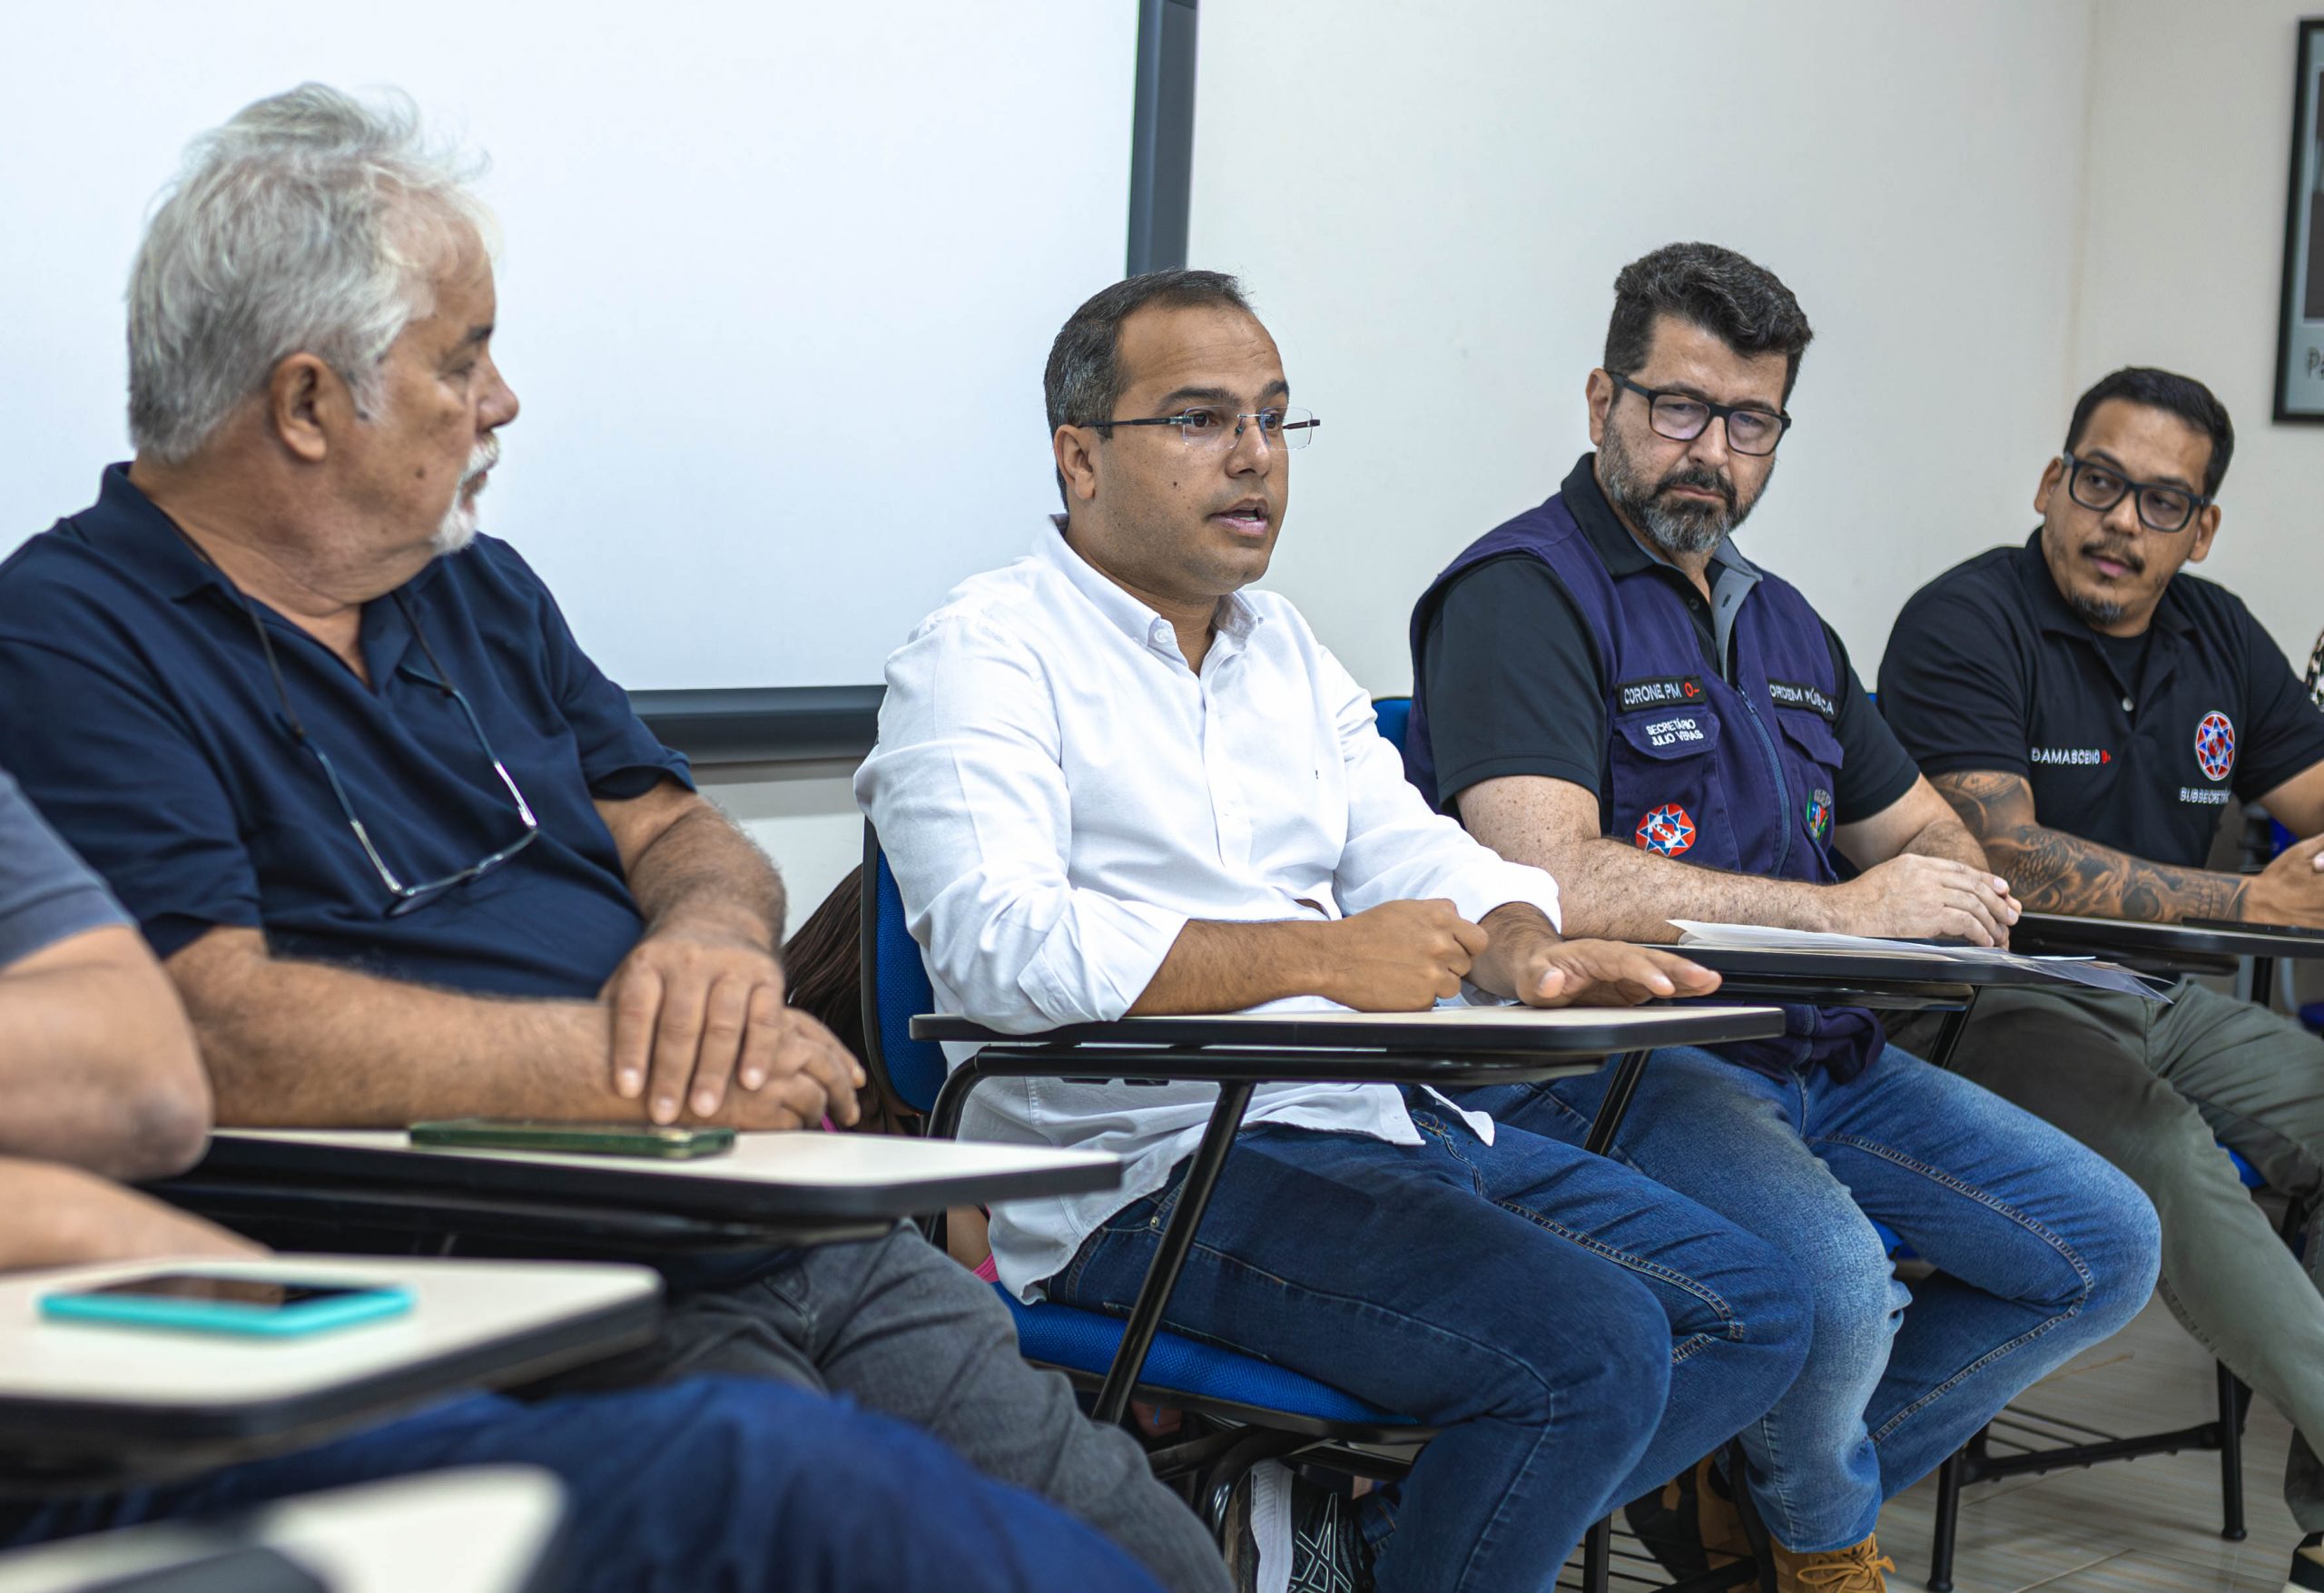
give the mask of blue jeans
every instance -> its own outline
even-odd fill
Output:
[[[1094,1531],[1029,1494],[986,1480],[931,1438],[842,1402],[756,1380],[699,1379],[659,1388],[521,1404],[501,1397],[472,1397],[351,1437],[275,1459],[232,1466],[186,1483],[0,1509],[0,1546],[13,1547],[144,1521],[230,1511],[298,1494],[454,1466],[526,1462],[555,1471],[569,1490],[566,1587],[593,1593],[839,1593],[940,1586],[957,1593],[1003,1593],[1020,1588],[1159,1593],[1147,1574]]]
[[[1692,1047],[1655,1052],[1614,1146],[1615,1155],[1779,1246],[1804,1277],[1813,1303],[1812,1349],[1799,1379],[1743,1436],[1756,1502],[1777,1540],[1799,1553],[1848,1547],[1872,1533],[1883,1501],[1937,1467],[2026,1385],[2120,1328],[2147,1301],[2156,1275],[2160,1231],[2151,1205],[2130,1180],[2077,1142],[1973,1084],[1890,1046],[1848,1083],[1818,1067],[1779,1080]],[[1586,1078],[1471,1091],[1464,1104],[1534,1131],[1579,1142],[1608,1079],[1603,1070]],[[1872,1220],[1884,1223],[1937,1271],[1909,1291],[1896,1277]]]
[[[1443,1431],[1420,1454],[1392,1508],[1369,1518],[1379,1593],[1542,1593],[1584,1530],[1617,1503],[1674,1472],[1763,1413],[1797,1373],[1806,1345],[1799,1279],[1773,1246],[1613,1162],[1512,1127],[1484,1146],[1457,1116],[1413,1091],[1406,1096],[1424,1143],[1416,1147],[1269,1124],[1240,1135],[1165,1317],[1172,1331],[1274,1362]],[[1053,1299],[1122,1314],[1134,1298],[1183,1185],[1177,1179],[1117,1213],[1047,1286]]]

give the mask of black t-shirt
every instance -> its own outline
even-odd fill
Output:
[[[2201,867],[2230,794],[2250,801],[2324,760],[2324,713],[2309,699],[2280,648],[2231,592],[2183,572],[2167,587],[2144,639],[2143,667],[2131,667],[2130,652],[2089,628],[2059,595],[2036,535],[2022,546],[1996,548],[1956,566],[1915,594],[1898,618],[1881,666],[1882,709],[1914,758],[1931,774],[1973,770],[2023,774],[2031,782],[2040,821],[2118,851],[2173,866]]]
[[[1475,565],[1445,588],[1424,633],[1421,663],[1438,785],[1448,800],[1483,780],[1517,775],[1547,776],[1580,785],[1607,802],[1610,787],[1606,705],[1612,686],[1579,607],[1552,568],[1531,555],[1515,554]],[[1865,693],[1837,635],[1826,626],[1835,677],[1843,686],[1834,729],[1845,754],[1834,802],[1840,823],[1870,818],[1906,794],[1919,772]],[[1731,681],[1732,635],[1722,658],[1714,615],[1683,573],[1655,559],[1623,528],[1584,462],[1562,487],[1569,511],[1616,574],[1653,566],[1689,600],[1707,668]],[[1710,578],[1718,590],[1721,567],[1715,558]]]

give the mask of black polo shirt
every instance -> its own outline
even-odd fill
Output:
[[[1881,708],[1912,755],[1929,774],[1971,770],[2022,774],[2031,782],[2041,822],[2146,860],[2179,866],[2201,867],[2230,795],[2250,801],[2324,760],[2324,712],[2309,700],[2281,651],[2235,595],[2215,584],[2181,572],[2165,590],[2146,635],[2124,641],[2093,631],[2063,600],[2041,552],[2038,530],[2023,546],[1996,548],[1958,565],[1917,592],[1899,615],[1880,669]]]
[[[1421,664],[1439,787],[1449,798],[1487,779],[1542,775],[1581,785],[1606,801],[1610,787],[1605,705],[1612,687],[1581,613],[1554,571],[1531,555],[1512,554],[1469,569],[1443,591],[1424,630]],[[1706,669],[1731,681],[1733,622],[1761,573],[1728,542],[1721,542],[1707,573],[1713,595],[1708,603],[1682,571],[1647,550],[1622,525],[1594,477],[1594,456],[1586,455],[1561,485],[1560,495],[1601,559],[1617,577],[1653,567],[1686,600],[1696,626]],[[1826,624],[1835,678],[1844,688],[1834,729],[1845,754],[1834,802],[1841,822],[1869,818],[1909,792],[1919,772],[1863,691],[1839,637]]]

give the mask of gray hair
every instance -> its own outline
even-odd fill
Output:
[[[482,162],[424,142],[415,104],[399,92],[371,106],[329,86],[311,83],[254,103],[191,144],[184,165],[153,212],[133,265],[128,292],[129,430],[139,451],[170,464],[195,455],[243,401],[263,389],[276,364],[294,352],[312,352],[348,382],[361,412],[379,399],[381,360],[407,326],[431,310],[433,275],[471,236],[490,245],[490,215],[467,190]]]

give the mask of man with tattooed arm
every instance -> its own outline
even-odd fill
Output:
[[[2324,927],[2324,716],[2275,644],[2235,595],[2181,569],[2206,557],[2221,525],[2217,497],[2234,443],[2229,415],[2202,383],[2162,370],[2130,368],[2102,379],[2076,405],[2063,451],[2046,464],[2034,502],[2043,524],[2024,544],[1983,553],[1925,586],[1899,617],[1881,669],[1881,706],[1905,748],[1979,840],[2027,910],[2162,921],[2207,919]],[[2276,1240],[2214,1138],[2245,1155],[2276,1187],[2307,1200],[2324,1191],[2324,1043],[2289,1018],[2189,982],[2162,1008],[2124,998],[1987,993],[1956,1056],[1961,1071],[2097,1148],[2142,1185],[2163,1218],[2162,1295],[2195,1336],[2296,1424],[2285,1495],[2304,1534],[2286,1588],[2324,1589],[2324,1242],[2311,1233],[2302,1264]],[[2202,867],[2229,796],[2259,802],[2302,839],[2256,876]]]

